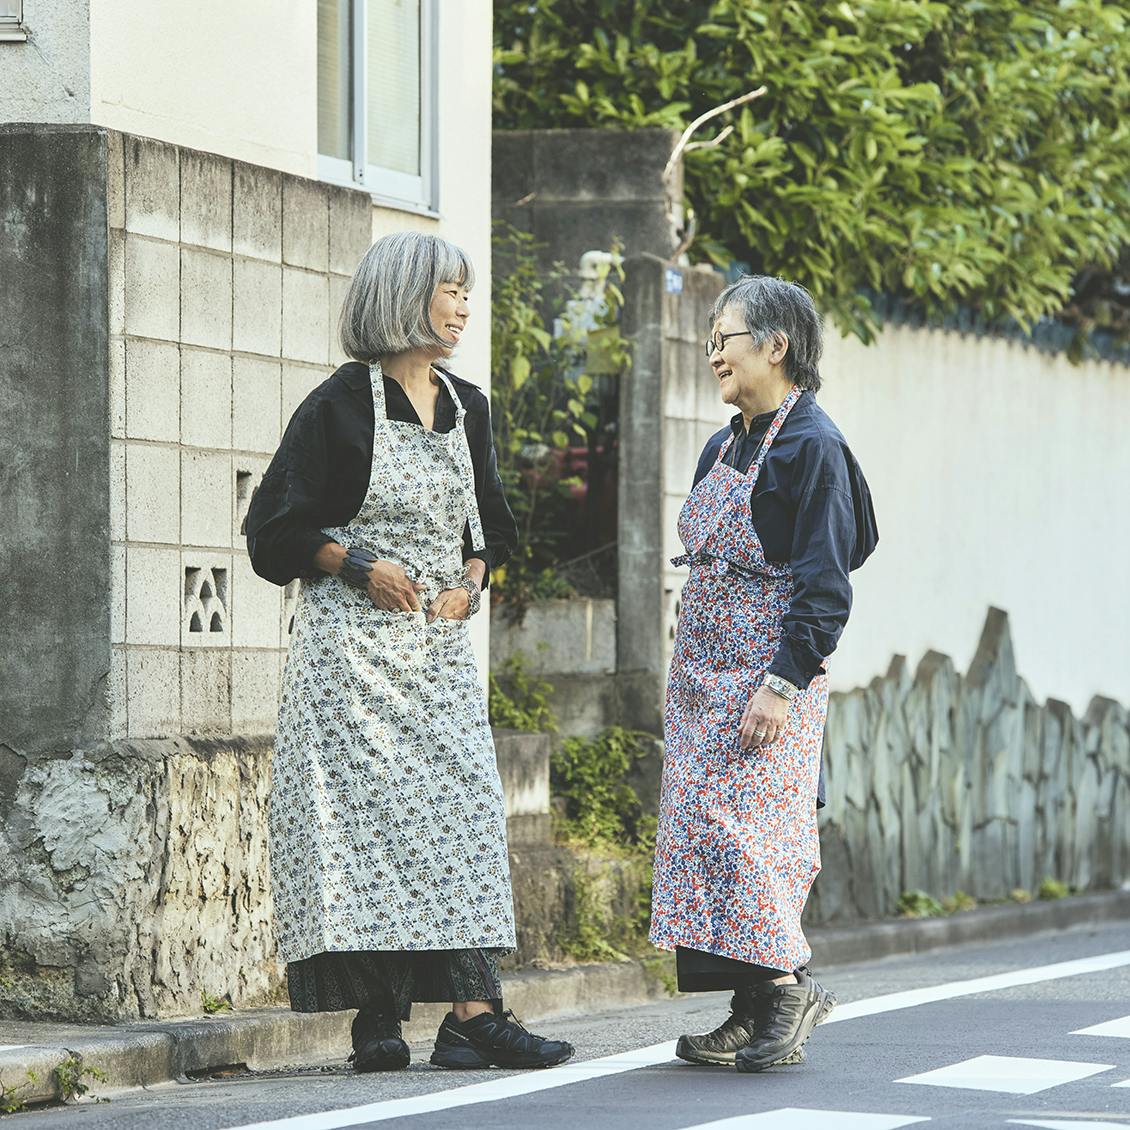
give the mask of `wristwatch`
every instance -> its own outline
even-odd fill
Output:
[[[369,551],[358,547],[351,547],[347,550],[346,555],[339,568],[338,576],[346,583],[356,588],[363,590],[367,589],[372,564],[378,560],[377,556]]]
[[[762,686],[790,703],[796,695],[800,693],[800,689],[780,676],[772,673],[767,673],[764,678]]]

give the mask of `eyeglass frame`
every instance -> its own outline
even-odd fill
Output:
[[[737,331],[730,333],[724,334],[719,331],[707,339],[706,346],[706,355],[708,360],[716,349],[720,354],[724,350],[726,341],[731,338],[737,336],[754,336],[751,331]]]

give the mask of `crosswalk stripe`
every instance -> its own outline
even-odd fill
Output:
[[[930,1121],[929,1117],[851,1112],[796,1108],[783,1108],[775,1110],[738,1116],[689,1127],[684,1130],[894,1130],[917,1123]]]
[[[1040,1128],[1044,1130],[1126,1130],[1126,1122],[1116,1123],[1105,1121],[1051,1120],[1015,1120],[1009,1120],[1009,1124]]]
[[[359,1106],[229,1127],[228,1130],[339,1130],[368,1123],[507,1099],[670,1062],[674,1057],[674,1040],[624,1053],[586,1061],[568,1063],[545,1071],[524,1073],[404,1099],[385,1100]],[[824,1023],[840,1022],[959,997],[1096,972],[1130,965],[1130,949],[1096,956],[869,998],[839,1006]]]
[[[1016,1094],[1033,1094],[1113,1069],[1114,1065],[1036,1058],[983,1055],[933,1070],[899,1079],[894,1082]]]
[[[1125,1016],[1074,1031],[1072,1034],[1106,1037],[1113,1037],[1130,1038],[1130,1016]]]

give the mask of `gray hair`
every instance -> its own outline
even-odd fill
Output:
[[[432,328],[428,310],[437,285],[450,281],[470,290],[474,282],[474,269],[468,256],[461,248],[437,236],[416,232],[401,232],[383,236],[369,248],[355,271],[339,316],[339,339],[346,355],[363,363],[421,347],[447,344]]]
[[[822,383],[818,367],[823,349],[821,319],[811,294],[803,286],[774,276],[744,275],[721,292],[710,311],[707,324],[710,329],[729,306],[738,312],[758,349],[777,334],[786,334],[789,344],[784,360],[785,372],[792,381],[803,389],[818,391]]]

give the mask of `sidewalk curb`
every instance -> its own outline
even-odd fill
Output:
[[[29,1022],[25,1045],[0,1045],[0,1083],[30,1105],[61,1099],[53,1071],[70,1056],[106,1075],[105,1081],[85,1080],[94,1094],[162,1083],[236,1064],[262,1069],[349,1054],[352,1012],[301,1014],[277,1007],[213,1017],[163,1021],[145,1021],[101,1027]],[[809,931],[815,961],[820,968],[1072,927],[1130,920],[1130,890],[1073,896],[1059,901],[983,908],[942,919],[884,921]],[[639,961],[582,965],[558,970],[527,970],[505,976],[507,1002],[521,1017],[532,1020],[563,1013],[639,1004],[668,997],[662,976]],[[429,1041],[446,1009],[440,1005],[418,1005],[404,1035],[411,1042]],[[9,1033],[20,1031],[19,1022],[0,1022]],[[34,1036],[51,1031],[52,1039],[37,1043]],[[36,1082],[27,1082],[29,1073],[36,1073]]]

